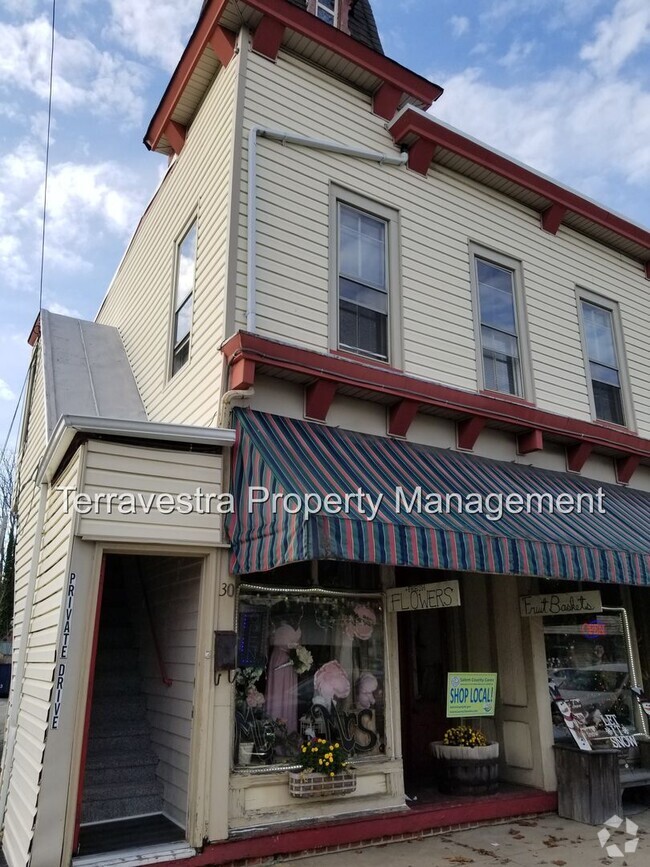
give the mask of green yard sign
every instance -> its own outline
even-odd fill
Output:
[[[448,718],[462,718],[493,717],[495,712],[497,673],[481,673],[449,672],[447,682],[447,709],[446,714]]]

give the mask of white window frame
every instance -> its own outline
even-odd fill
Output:
[[[470,277],[475,339],[478,390],[500,395],[505,399],[523,400],[531,403],[535,403],[535,394],[526,311],[523,264],[521,260],[471,241],[469,245],[470,269]],[[519,363],[520,393],[498,392],[491,389],[486,385],[484,372],[479,289],[478,282],[477,263],[479,259],[492,263],[513,273],[514,308],[519,355]]]
[[[332,183],[330,187],[329,204],[329,268],[330,276],[329,299],[329,347],[331,351],[354,356],[360,360],[383,364],[398,368],[402,368],[402,333],[400,264],[400,218],[399,211],[387,205]],[[385,222],[387,227],[386,236],[388,311],[387,336],[387,358],[383,359],[339,345],[339,204],[347,205]]]
[[[192,336],[194,324],[197,257],[198,251],[199,230],[198,223],[198,214],[194,213],[186,222],[182,230],[177,237],[174,243],[172,290],[171,297],[171,309],[168,346],[168,360],[167,367],[169,380],[177,378],[190,364],[192,351]],[[180,305],[177,305],[177,293],[181,245],[194,226],[196,230],[196,236],[194,252],[194,271],[192,289]],[[188,358],[178,369],[174,372],[174,362],[176,355],[175,333],[176,315],[179,310],[191,297],[192,307],[190,322],[190,328],[188,336]]]
[[[321,20],[319,14],[319,10],[321,7],[329,14],[330,12],[333,16],[332,26],[338,27],[339,19],[339,10],[340,0],[334,0],[334,6],[333,11],[321,0],[314,0],[313,5],[313,14]]]
[[[576,304],[580,333],[584,367],[590,411],[592,418],[595,422],[616,427],[635,430],[636,426],[627,362],[624,337],[619,306],[617,302],[581,286],[576,286]],[[597,416],[591,374],[589,352],[583,318],[582,301],[602,308],[610,312],[613,329],[614,344],[617,357],[622,407],[624,419],[622,425]]]

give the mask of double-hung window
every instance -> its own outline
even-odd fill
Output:
[[[189,360],[196,259],[197,237],[197,225],[195,220],[177,244],[176,250],[173,323],[171,372],[172,376],[180,370]]]
[[[338,0],[316,0],[315,7],[315,14],[321,19],[329,24],[336,26],[338,8]]]
[[[593,413],[597,419],[620,425],[626,425],[625,401],[620,354],[617,337],[618,323],[615,317],[617,309],[605,301],[580,294],[579,301],[585,351],[592,402]]]
[[[388,225],[386,220],[340,201],[338,205],[338,272],[339,348],[380,360],[388,360],[389,343]]]
[[[525,379],[522,360],[519,285],[521,278],[517,264],[500,256],[484,255],[475,251],[473,258],[477,335],[480,345],[480,370],[482,374],[482,385],[484,389],[522,397],[526,396]]]

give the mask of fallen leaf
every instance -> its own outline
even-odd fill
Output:
[[[465,864],[474,863],[473,859],[460,855],[448,857],[445,860],[455,864]]]
[[[565,867],[565,866],[567,862],[562,860],[555,860],[551,862],[551,863],[557,867]]]

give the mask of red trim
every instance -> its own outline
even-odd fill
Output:
[[[342,31],[327,24],[316,17],[284,0],[242,0],[243,4],[269,15],[293,31],[315,42],[375,76],[383,82],[389,82],[408,96],[428,107],[443,94],[443,88],[369,48]],[[150,123],[144,139],[146,146],[150,149],[155,149],[190,79],[215,27],[219,22],[229,0],[210,0],[204,9],[159,105]]]
[[[650,260],[646,261],[644,267],[646,279],[650,280]]]
[[[28,344],[30,347],[34,347],[41,335],[41,318],[39,313],[36,318],[31,330],[30,334],[28,338]]]
[[[390,436],[405,437],[419,410],[419,402],[407,400],[403,400],[391,407],[389,413],[388,432]]]
[[[616,460],[616,472],[617,480],[621,483],[628,484],[634,473],[638,467],[640,462],[640,457],[637,455],[630,455]]]
[[[397,144],[415,136],[431,145],[437,145],[495,173],[553,202],[555,207],[562,207],[607,229],[641,246],[650,251],[650,231],[632,223],[550,180],[541,176],[531,169],[493,151],[486,146],[436,121],[430,116],[408,107],[388,128]]]
[[[541,213],[541,225],[544,230],[555,235],[558,231],[561,224],[566,215],[567,211],[566,207],[556,204],[554,204]]]
[[[515,403],[531,407],[535,407],[534,403],[522,397],[507,392],[503,392],[487,389],[481,390],[481,394],[497,398],[501,400]]]
[[[330,380],[318,380],[306,389],[305,402],[305,416],[310,419],[321,421],[325,422],[336,392],[336,383]]]
[[[537,429],[533,429],[517,437],[517,451],[519,455],[525,455],[536,451],[540,451],[544,450],[543,432]]]
[[[145,145],[150,149],[155,149],[185,89],[189,82],[214,29],[218,23],[229,0],[213,0],[204,9],[189,41],[166,89],[162,99],[150,123],[144,139]]]
[[[593,451],[593,444],[584,442],[571,447],[567,448],[567,468],[573,472],[580,472]]]
[[[229,388],[235,390],[246,390],[250,388],[254,385],[255,375],[255,362],[242,358],[233,363],[230,370]]]
[[[172,120],[170,120],[165,129],[164,134],[168,141],[170,146],[176,155],[180,154],[185,142],[187,130],[186,127]]]
[[[217,25],[209,37],[208,42],[218,60],[223,67],[227,67],[235,54],[237,35],[231,31],[224,28],[220,25]]]
[[[285,26],[272,16],[264,15],[257,27],[252,42],[252,50],[260,54],[273,61],[275,61],[281,46],[285,30]]]
[[[433,161],[437,149],[437,145],[424,139],[420,139],[411,146],[408,155],[408,167],[414,171],[426,176]]]
[[[106,557],[104,556],[101,562],[91,649],[90,666],[89,670],[83,731],[78,784],[75,823],[73,845],[73,853],[77,851],[79,843],[84,783],[88,746],[89,732],[91,715],[98,641],[106,564]]]
[[[375,93],[373,97],[373,109],[374,113],[388,120],[392,119],[396,112],[402,99],[403,93],[401,89],[388,82],[384,81]]]
[[[321,849],[326,850],[330,847],[346,859],[339,847],[352,846],[369,841],[392,842],[434,829],[458,830],[460,826],[470,826],[510,818],[555,812],[557,808],[557,793],[531,789],[521,792],[451,800],[446,804],[424,805],[398,813],[378,814],[368,817],[329,821],[315,819],[316,827],[284,830],[271,834],[256,835],[248,833],[239,839],[208,844],[200,854],[182,861],[166,862],[158,867],[213,867],[256,859],[265,860],[270,856],[280,856]]]
[[[365,365],[373,365],[383,369],[398,370],[398,368],[394,367],[387,361],[346,350],[338,349],[331,349],[330,354],[334,356],[356,362],[360,362]]]
[[[472,451],[479,436],[486,424],[486,419],[478,416],[475,416],[458,423],[456,431],[457,435],[457,447],[462,450]]]
[[[538,429],[546,434],[577,442],[587,441],[594,447],[610,451],[614,449],[625,456],[634,454],[650,461],[650,440],[642,438],[626,429],[611,429],[602,425],[568,417],[502,398],[463,390],[407,375],[394,369],[367,364],[359,358],[354,361],[293,346],[258,335],[240,331],[221,346],[229,365],[246,361],[300,374],[310,379],[316,378],[333,380],[341,386],[346,386],[376,394],[389,395],[396,400],[415,400],[421,404],[443,408],[449,416],[483,416],[486,421],[508,426],[520,433],[524,430]]]

